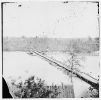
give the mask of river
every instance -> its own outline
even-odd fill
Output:
[[[36,56],[31,56],[29,55],[25,52],[21,52],[15,51],[17,52],[3,52],[3,76],[6,80],[7,82],[11,83],[12,80],[15,80],[16,83],[19,83],[21,81],[23,82],[28,78],[33,75],[34,75],[45,80],[45,81],[47,85],[51,85],[53,83],[57,85],[61,85],[61,83],[67,84],[65,85],[71,84],[70,78],[60,70],[59,70],[55,67],[49,64],[49,63],[35,55]],[[99,71],[99,56],[87,56],[83,57],[85,58],[81,63],[84,67],[80,69],[84,72],[88,73],[95,78],[98,79]],[[75,96],[76,98],[85,97],[87,97],[87,93],[89,86],[88,84],[75,77],[74,76],[73,81]],[[62,62],[66,61],[66,59],[68,59],[67,55],[65,53],[61,53],[53,54],[55,53],[51,53],[46,55],[48,56]]]

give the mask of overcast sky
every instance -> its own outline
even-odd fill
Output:
[[[72,2],[64,3],[57,1],[37,2],[33,1],[35,2],[9,3],[7,3],[3,5],[3,36],[14,37],[20,37],[24,35],[24,36],[29,37],[36,37],[34,36],[42,37],[46,37],[65,38],[81,38],[90,36],[91,37],[95,37],[99,36],[99,26],[98,17],[99,19],[98,12],[98,8],[97,4],[99,3],[85,2]]]

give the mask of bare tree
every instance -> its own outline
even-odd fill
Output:
[[[82,67],[84,66],[80,64],[80,61],[86,59],[83,57],[79,57],[78,55],[78,51],[80,51],[78,46],[75,44],[77,43],[75,43],[72,41],[71,40],[69,47],[68,54],[69,52],[70,58],[66,61],[69,63],[69,67],[70,67],[72,72],[71,73],[71,83],[73,83],[73,78],[72,80],[73,75],[73,71],[77,71],[76,72],[80,71],[80,67]]]

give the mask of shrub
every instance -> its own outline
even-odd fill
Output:
[[[14,91],[14,95],[18,98],[56,98],[59,93],[58,92],[56,88],[53,89],[55,90],[52,90],[48,89],[43,80],[42,80],[38,78],[37,77],[37,82],[35,82],[35,78],[36,77],[32,76],[26,80],[24,84],[22,82],[16,85],[15,85],[18,89],[19,87],[19,90],[15,92]]]
[[[99,89],[93,88],[95,87],[90,86],[89,89],[90,97],[95,98],[99,98]]]

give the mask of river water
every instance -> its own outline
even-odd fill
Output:
[[[12,81],[16,81],[14,82],[19,83],[20,81],[24,82],[25,80],[31,76],[35,75],[37,77],[41,78],[45,81],[47,85],[51,85],[52,83],[57,85],[61,85],[61,83],[67,84],[65,85],[71,84],[71,79],[65,74],[61,71],[59,70],[55,67],[51,65],[47,62],[41,58],[35,55],[36,56],[31,56],[29,55],[25,52],[21,52],[15,51],[17,52],[3,52],[3,76],[9,84]],[[84,66],[81,70],[84,72],[88,73],[95,78],[98,79],[99,71],[99,56],[85,56],[85,59],[80,63]],[[74,76],[73,81],[75,96],[76,98],[85,97],[87,97],[87,93],[89,86],[88,84],[75,77]],[[62,62],[66,61],[66,59],[68,59],[67,55],[63,53],[56,53],[58,54],[51,53],[46,55],[48,56]]]

